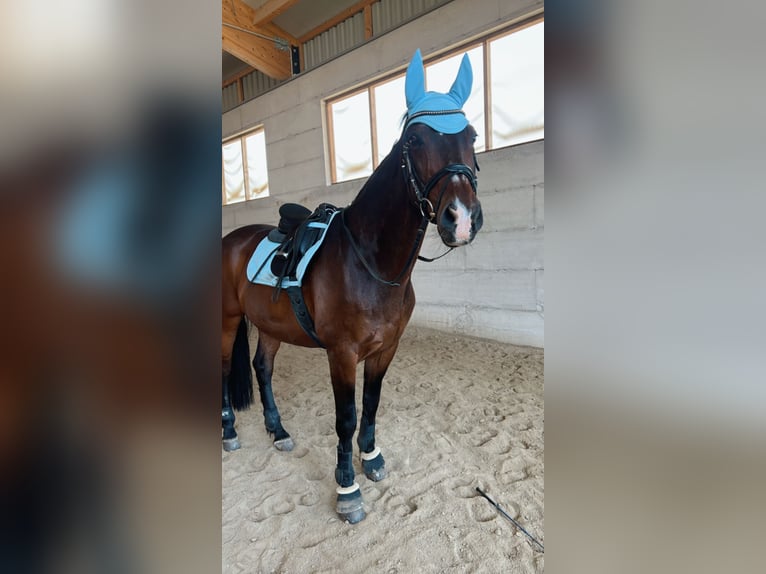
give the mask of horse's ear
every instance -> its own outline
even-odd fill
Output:
[[[449,95],[453,96],[460,104],[461,108],[470,95],[472,87],[473,76],[471,63],[467,53],[463,56],[457,76],[450,90]]]
[[[423,64],[420,49],[417,49],[411,60],[407,69],[405,83],[405,92],[407,107],[409,108],[419,99],[425,94],[425,82]]]

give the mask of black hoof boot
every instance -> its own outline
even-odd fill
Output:
[[[368,479],[377,482],[382,480],[387,477],[387,472],[384,459],[377,446],[371,453],[361,453],[362,465],[365,474]]]
[[[341,488],[340,486],[337,490],[338,494],[336,506],[336,511],[341,519],[351,524],[355,524],[361,521],[366,517],[366,513],[363,507],[363,502],[360,490],[358,484],[354,483],[351,487]]]

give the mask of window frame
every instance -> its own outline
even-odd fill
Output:
[[[221,158],[222,188],[222,206],[241,204],[254,200],[263,199],[272,195],[268,186],[269,177],[268,168],[268,159],[264,171],[266,175],[267,191],[266,195],[259,195],[254,198],[250,186],[250,179],[248,171],[246,139],[258,133],[263,133],[264,141],[264,147],[266,147],[266,139],[264,126],[260,125],[253,128],[249,128],[245,131],[222,140],[221,147],[222,151]],[[237,201],[227,202],[225,180],[225,163],[223,155],[223,147],[237,140],[240,142],[240,149],[242,160],[243,183],[245,194],[245,199]]]
[[[484,70],[485,92],[485,107],[486,151],[528,144],[544,140],[544,136],[541,138],[529,140],[524,142],[496,147],[492,146],[493,125],[491,119],[491,113],[492,105],[491,94],[492,90],[488,89],[491,82],[491,69],[490,60],[488,56],[490,43],[498,39],[520,31],[537,24],[544,22],[544,13],[540,13],[529,18],[524,19],[517,23],[493,33],[483,39],[484,47]]]
[[[368,121],[370,125],[371,149],[376,149],[376,128],[373,121],[374,115],[374,97],[370,88],[372,84],[367,84],[346,91],[341,95],[333,96],[331,100],[325,100],[325,116],[327,128],[328,140],[328,147],[330,160],[331,184],[340,183],[337,179],[336,158],[334,136],[334,122],[332,110],[332,104],[366,92],[368,96],[368,104],[370,112],[368,115]],[[372,160],[372,170],[374,171],[377,167],[374,154]],[[370,175],[341,180],[341,182],[364,178]],[[384,83],[381,79],[378,83]]]
[[[515,33],[544,21],[544,13],[538,13],[475,39],[458,44],[436,55],[423,59],[424,68],[480,46],[482,50],[484,90],[484,151],[513,147],[544,140],[544,137],[520,143],[494,147],[492,140],[492,102],[490,53],[489,44],[499,38]],[[406,67],[391,72],[374,80],[339,93],[325,99],[324,106],[327,131],[327,142],[329,159],[330,183],[335,184],[360,178],[349,179],[338,181],[336,164],[332,104],[360,93],[367,91],[369,100],[369,116],[373,172],[378,166],[377,132],[375,117],[375,87],[406,75]]]

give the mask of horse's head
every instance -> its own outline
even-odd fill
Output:
[[[405,133],[404,154],[405,170],[409,171],[412,178],[410,184],[419,191],[419,200],[424,213],[436,224],[442,241],[448,246],[455,247],[470,243],[483,224],[482,208],[476,192],[476,165],[473,145],[477,134],[470,124],[457,134],[445,134],[419,123],[408,127]]]
[[[402,137],[402,166],[423,212],[436,224],[441,238],[446,245],[454,247],[470,243],[482,226],[483,220],[481,205],[477,197],[476,180],[477,166],[474,149],[476,131],[469,123],[461,109],[470,94],[472,81],[471,63],[466,54],[463,59],[457,76],[448,94],[425,91],[424,72],[419,49],[411,61],[406,74],[405,89],[408,110]]]

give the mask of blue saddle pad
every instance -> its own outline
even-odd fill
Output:
[[[257,246],[247,265],[246,273],[248,278],[251,282],[273,287],[277,286],[278,278],[271,272],[271,263],[280,244],[269,240],[267,235]],[[310,263],[324,241],[327,230],[335,217],[340,212],[339,210],[332,213],[327,223],[313,222],[309,223],[307,227],[318,228],[322,230],[316,242],[308,249],[299,262],[296,271],[296,279],[284,278],[281,285],[282,288],[302,285],[302,279]]]

